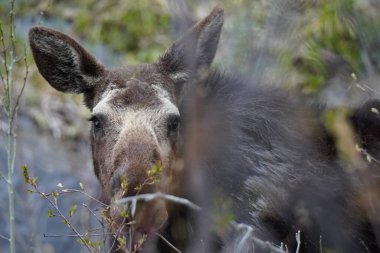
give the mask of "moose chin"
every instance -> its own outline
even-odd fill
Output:
[[[380,252],[375,231],[379,223],[370,216],[365,208],[371,204],[374,210],[379,210],[378,203],[362,197],[359,185],[339,162],[336,154],[331,149],[331,136],[320,122],[315,109],[301,104],[279,88],[263,85],[252,79],[247,80],[235,74],[228,74],[211,67],[222,29],[224,18],[223,8],[217,6],[204,18],[195,24],[171,45],[155,63],[109,69],[99,62],[71,37],[55,30],[38,26],[30,30],[29,39],[35,62],[41,74],[52,87],[62,92],[83,94],[85,104],[91,112],[91,140],[94,171],[100,183],[105,201],[112,206],[109,211],[109,227],[112,232],[126,235],[129,240],[125,248],[114,247],[122,252],[132,249],[151,252],[270,252],[254,244],[259,240],[286,244],[291,253],[299,246],[302,252]],[[370,106],[365,105],[354,112],[350,119],[357,133],[371,133],[371,138],[359,134],[369,149],[377,147],[380,134],[379,119],[362,112],[366,108],[380,108],[378,101],[372,101]],[[136,197],[157,192],[190,200],[200,207],[201,211],[196,211],[181,203],[163,198],[138,201],[128,215],[123,215],[125,206],[114,204],[124,197]],[[238,229],[230,224],[244,224],[251,233],[240,236]],[[230,218],[223,230],[215,228],[223,214]],[[378,177],[379,167],[371,164],[373,178]],[[301,244],[297,245],[295,235],[300,230],[302,235]]]

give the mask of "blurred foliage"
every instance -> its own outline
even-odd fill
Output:
[[[317,92],[343,66],[347,72],[353,72],[359,75],[379,70],[380,64],[379,34],[380,26],[380,5],[376,1],[362,0],[338,0],[334,1],[324,0],[240,0],[236,1],[220,0],[194,0],[186,1],[190,12],[197,19],[205,15],[214,5],[222,3],[226,11],[225,37],[228,42],[228,51],[223,60],[230,66],[250,68],[256,64],[251,61],[258,51],[266,50],[267,54],[274,56],[278,59],[268,70],[269,75],[282,75],[286,71],[290,85],[300,87],[310,92]],[[110,56],[104,56],[106,64],[117,65],[126,62],[130,64],[155,61],[171,42],[171,23],[168,5],[174,2],[161,0],[141,0],[137,1],[115,0],[85,0],[81,1],[67,0],[18,0],[16,4],[18,15],[32,20],[30,25],[38,23],[45,24],[72,34],[82,41],[89,50],[99,55],[111,54],[120,61],[109,60]],[[0,4],[0,15],[5,16],[7,9],[7,1],[3,0]],[[96,48],[105,46],[107,50]]]
[[[299,70],[307,77],[309,88],[313,91],[318,91],[320,87],[324,84],[333,73],[329,72],[329,63],[327,58],[329,54],[342,57],[344,62],[349,64],[350,72],[361,73],[365,67],[361,58],[360,50],[367,45],[362,45],[360,40],[361,32],[358,28],[356,22],[358,22],[356,16],[363,17],[355,7],[355,0],[349,0],[327,1],[323,0],[315,7],[309,8],[305,14],[319,17],[305,26],[305,32],[307,49],[304,57],[304,61]]]
[[[185,1],[188,8],[188,14],[195,20],[205,16],[217,3],[224,6],[226,15],[221,42],[216,59],[216,63],[227,69],[239,70],[258,82],[272,83],[290,88],[298,89],[308,94],[318,95],[325,87],[338,82],[350,84],[352,72],[356,74],[360,80],[379,74],[380,62],[380,5],[378,1],[370,0],[240,0],[233,1],[223,0],[199,0]],[[17,35],[20,42],[26,41],[26,35],[30,26],[38,24],[49,26],[72,35],[106,65],[111,66],[155,61],[171,43],[173,31],[173,17],[170,7],[181,0],[85,0],[81,1],[69,0],[16,0]],[[27,105],[27,110],[34,108],[33,117],[39,125],[51,124],[44,119],[48,116],[65,114],[59,110],[60,105],[55,106],[57,113],[49,112],[54,100],[48,97],[58,97],[64,105],[73,100],[73,96],[64,96],[52,90],[45,89],[46,84],[36,71],[31,55],[29,55],[31,70],[29,87],[23,103]],[[10,1],[0,0],[0,11],[1,21],[6,27]],[[71,130],[68,136],[77,135],[77,130]],[[43,88],[46,95],[41,99],[40,92]],[[75,97],[76,104],[81,103],[81,98]],[[20,53],[23,44],[18,42]]]
[[[158,57],[169,43],[169,15],[160,1],[143,0],[135,1],[109,1],[87,0],[81,2],[84,7],[75,8],[72,13],[73,26],[75,31],[93,42],[107,45],[117,52],[125,52],[127,55],[127,62],[151,62],[157,59]],[[91,33],[87,35],[88,27],[91,27]],[[73,3],[78,1],[72,1]]]
[[[331,80],[342,74],[348,79],[352,73],[356,73],[360,78],[379,73],[380,61],[380,5],[378,1],[356,0],[338,0],[334,1],[324,0],[269,0],[207,1],[197,0],[190,2],[195,6],[202,6],[207,9],[218,3],[222,2],[226,10],[227,15],[224,33],[229,50],[221,60],[236,69],[245,69],[249,73],[263,73],[264,80],[279,82],[283,85],[300,89],[307,93],[317,93]],[[251,71],[255,67],[259,71]]]
[[[100,0],[87,0],[79,1],[69,0],[65,1],[55,0],[17,0],[17,11],[19,18],[27,19],[31,19],[30,25],[40,24],[50,26],[73,35],[78,39],[89,45],[104,45],[115,54],[119,54],[124,53],[127,63],[151,62],[156,59],[168,45],[170,42],[170,25],[169,14],[165,5],[164,1],[156,0],[146,0],[132,1],[116,0],[110,1]],[[4,0],[0,4],[0,15],[6,15],[8,4]],[[91,46],[89,50],[95,51]]]

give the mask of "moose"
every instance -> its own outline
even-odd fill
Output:
[[[331,135],[322,124],[315,109],[301,104],[285,91],[219,70],[211,66],[214,58],[224,22],[224,9],[217,6],[204,18],[195,24],[170,46],[155,63],[111,69],[107,69],[71,37],[55,30],[39,26],[30,29],[29,40],[35,62],[41,74],[52,87],[62,92],[83,94],[85,104],[91,111],[91,141],[94,171],[100,183],[104,200],[110,204],[121,198],[140,194],[160,192],[186,198],[200,206],[201,211],[195,211],[186,206],[160,198],[138,203],[131,228],[122,230],[130,239],[129,245],[135,245],[145,237],[140,252],[170,252],[174,250],[155,235],[160,232],[179,250],[189,252],[268,252],[255,245],[255,238],[278,245],[283,242],[291,253],[298,248],[303,252],[380,252],[377,235],[378,221],[374,216],[378,207],[359,189],[364,183],[346,170],[339,161]],[[353,128],[369,150],[377,150],[379,132],[379,118],[369,112],[373,107],[380,111],[380,103],[372,102],[355,111],[349,121],[353,122]],[[232,224],[244,224],[251,229],[243,241]],[[379,168],[372,163],[371,179],[376,177]],[[157,181],[150,182],[152,168],[156,168]],[[219,221],[227,214],[228,221],[222,230]],[[109,214],[115,218],[120,210],[116,206]],[[130,222],[130,218],[118,219],[117,225]],[[294,237],[300,231],[301,244]],[[376,181],[372,181],[372,189],[376,189]],[[371,131],[368,139],[366,128]]]

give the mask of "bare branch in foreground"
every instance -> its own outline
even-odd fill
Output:
[[[131,203],[132,205],[132,215],[134,215],[136,207],[136,203],[141,200],[147,201],[151,201],[155,199],[162,199],[180,204],[184,205],[194,210],[199,211],[202,209],[197,205],[187,199],[159,192],[155,192],[157,193],[142,194],[134,196],[123,198],[119,200],[115,201],[115,204],[122,204]]]
[[[245,233],[241,240],[240,241],[237,247],[236,252],[239,252],[240,248],[241,250],[247,242],[247,240],[252,240],[253,244],[259,248],[263,250],[268,250],[268,252],[279,253],[287,253],[287,252],[280,248],[267,241],[264,241],[254,237],[252,233],[253,231],[252,227],[246,224],[240,223],[232,222],[232,226],[236,229],[242,231],[242,229]],[[297,248],[298,246],[298,240],[297,242]]]
[[[298,232],[296,234],[296,238],[297,246],[296,253],[299,253],[301,242],[300,236],[301,232],[299,229]]]
[[[82,235],[82,237],[87,236],[98,236],[115,235],[112,233],[100,233],[86,234],[80,235],[82,234],[68,234],[70,235],[64,234],[60,235],[52,234],[45,234],[44,232],[43,236],[47,238],[50,237],[54,237],[52,238],[59,237],[79,237],[79,239]]]

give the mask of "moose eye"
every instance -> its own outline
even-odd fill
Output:
[[[178,130],[180,122],[180,118],[179,115],[176,115],[174,114],[169,116],[167,121],[168,135],[172,133],[176,133]]]
[[[93,115],[93,116],[88,120],[92,122],[93,126],[95,131],[102,129],[102,125],[100,120],[99,117]]]

